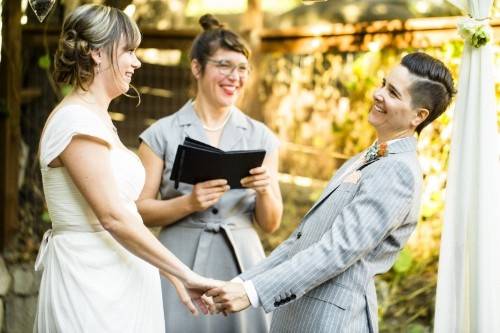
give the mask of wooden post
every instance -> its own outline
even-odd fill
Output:
[[[261,34],[263,27],[263,23],[262,0],[248,0],[247,6],[247,10],[244,15],[242,24],[241,33],[244,38],[249,42],[252,52],[251,60],[252,72],[246,85],[245,92],[241,101],[239,104],[244,112],[253,118],[259,120],[264,120],[264,116],[258,94],[259,74],[258,65],[259,67],[261,56]]]
[[[260,34],[263,28],[263,21],[262,4],[261,0],[247,0],[247,10],[244,15],[242,25],[241,32],[251,45],[252,48],[260,46]]]
[[[0,249],[5,249],[18,224],[18,179],[20,139],[21,69],[21,0],[3,0],[2,21],[2,41],[0,71]]]

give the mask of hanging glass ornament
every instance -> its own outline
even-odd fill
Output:
[[[29,3],[33,11],[40,22],[42,22],[46,18],[56,1],[57,0],[29,0]]]

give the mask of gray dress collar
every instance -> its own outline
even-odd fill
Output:
[[[235,149],[247,130],[249,125],[245,115],[237,107],[233,106],[231,108],[232,115],[224,127],[218,148],[225,150],[230,150]],[[187,136],[193,139],[207,143],[208,143],[208,138],[205,133],[202,123],[195,111],[193,105],[193,101],[189,100],[178,112],[179,125],[183,128]]]

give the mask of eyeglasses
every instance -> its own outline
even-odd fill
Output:
[[[249,65],[245,63],[235,64],[229,61],[224,59],[220,60],[208,59],[207,62],[213,63],[218,70],[220,74],[226,76],[230,76],[236,70],[239,76],[245,78],[249,75],[250,71],[250,67]]]

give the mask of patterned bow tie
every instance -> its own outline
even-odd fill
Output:
[[[364,159],[365,157],[365,163],[368,163],[377,159],[381,157],[387,156],[388,151],[388,147],[387,143],[384,142],[379,144],[378,142],[370,147],[369,147],[369,148],[365,154]]]

